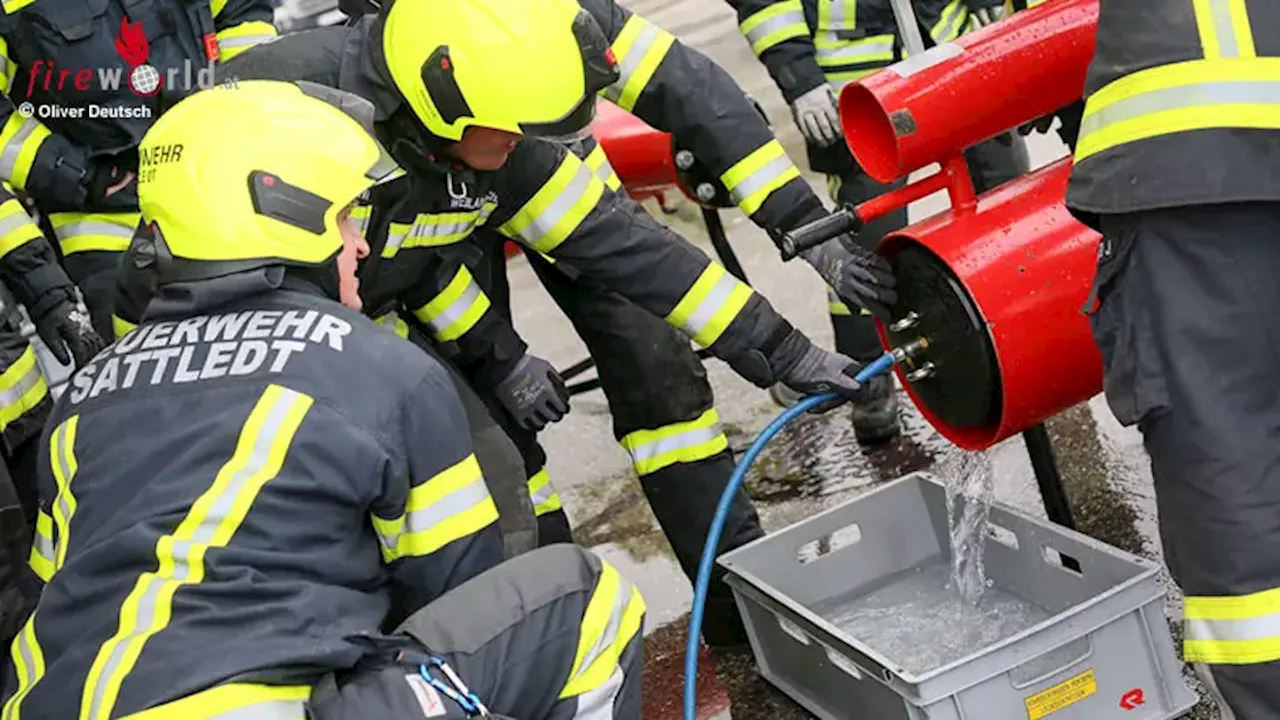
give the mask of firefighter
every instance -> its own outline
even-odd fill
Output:
[[[160,111],[188,91],[212,82],[214,62],[230,58],[253,44],[276,37],[269,0],[106,0],[87,4],[78,0],[16,0],[5,3],[0,23],[0,125],[0,178],[34,200],[61,252],[66,271],[82,289],[99,335],[110,337],[111,301],[115,291],[114,270],[120,252],[127,247],[138,220],[136,190],[137,142]]]
[[[839,205],[856,205],[902,185],[903,180],[884,186],[863,173],[842,138],[836,98],[844,85],[907,57],[889,0],[726,0],[738,13],[740,29],[791,107],[795,121],[805,139],[811,170],[827,175],[830,198]],[[897,400],[891,376],[885,375],[871,382],[861,401],[853,405],[852,423],[859,443],[871,444],[894,438],[900,431]],[[966,150],[977,191],[984,191],[1026,172],[1030,163],[1020,139],[1007,134]],[[865,363],[882,352],[871,315],[842,301],[835,292],[829,292],[829,307],[838,351]],[[971,9],[988,7],[982,0],[914,0],[913,4],[926,46],[951,42],[971,28]],[[883,236],[906,225],[906,208],[869,222],[856,238],[865,246],[872,249]],[[781,388],[774,388],[774,399],[787,406],[798,398]]]
[[[428,326],[459,366],[480,366],[478,382],[496,385],[524,355],[523,344],[507,325],[508,341],[482,331],[481,353],[460,339],[499,316],[466,268],[436,274],[437,284],[423,283],[396,259],[408,249],[460,244],[478,227],[488,226],[621,295],[680,330],[762,388],[781,381],[804,393],[835,391],[856,397],[855,363],[817,347],[782,318],[758,294],[607,185],[561,143],[544,140],[576,135],[592,120],[596,93],[615,83],[620,75],[598,22],[572,0],[432,0],[398,0],[385,14],[363,18],[352,25],[300,33],[247,52],[224,68],[236,78],[298,76],[368,96],[379,105],[380,137],[411,177],[373,189],[367,225],[374,256],[364,270],[389,293],[394,284],[408,281],[408,294],[395,294],[409,315]],[[683,561],[695,563],[725,478],[690,499],[688,540],[676,549]],[[760,535],[759,521],[745,493],[738,493],[727,524],[724,548],[735,547]],[[736,610],[725,602],[726,622],[735,622]],[[465,62],[469,74],[453,70]]]
[[[1120,423],[1139,427],[1151,460],[1165,561],[1184,594],[1184,650],[1228,715],[1245,720],[1280,717],[1280,628],[1276,621],[1276,598],[1280,596],[1280,445],[1280,369],[1275,318],[1280,309],[1280,245],[1280,177],[1275,174],[1275,152],[1280,143],[1280,107],[1276,96],[1280,50],[1271,31],[1280,21],[1280,6],[1265,1],[1109,0],[1101,4],[1095,53],[1086,77],[1084,114],[1066,201],[1076,215],[1102,233],[1091,311],[1095,337],[1105,359],[1106,399]]]
[[[374,109],[367,101],[316,85],[253,81],[233,89],[198,91],[162,116],[140,143],[139,201],[158,288],[142,324],[74,376],[53,412],[41,467],[41,513],[53,530],[36,541],[43,562],[31,564],[45,591],[14,646],[4,717],[226,717],[281,718],[458,717],[475,697],[498,713],[518,711],[521,717],[584,717],[614,704],[618,717],[639,717],[635,690],[644,602],[617,571],[577,548],[548,548],[502,568],[496,512],[467,441],[461,405],[443,368],[361,315],[357,259],[370,249],[348,217],[357,195],[393,167],[370,134]],[[456,676],[471,688],[457,705],[438,685]],[[120,425],[149,439],[146,443],[117,443]]]

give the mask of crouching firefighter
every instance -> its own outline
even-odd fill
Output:
[[[381,267],[377,282],[414,282],[413,294],[403,296],[406,312],[434,329],[438,340],[455,339],[471,325],[499,315],[468,272],[438,273],[433,286],[399,270],[398,256],[410,247],[437,247],[466,242],[478,227],[489,227],[616,293],[683,332],[761,388],[780,381],[803,393],[835,391],[856,398],[855,362],[815,346],[761,297],[696,248],[658,223],[630,198],[616,192],[559,141],[583,131],[593,117],[597,94],[621,77],[607,37],[594,17],[572,0],[533,0],[519,4],[494,0],[397,0],[387,11],[347,25],[298,33],[248,51],[222,68],[229,76],[312,80],[370,97],[378,107],[378,134],[409,177],[373,189],[368,224],[370,241]],[[710,477],[683,518],[690,541],[675,549],[691,573],[728,476]],[[524,348],[517,338],[507,341],[486,340],[480,382],[495,383],[520,371]],[[736,547],[761,535],[758,518],[745,493],[737,494],[725,532],[724,548]],[[507,401],[508,410],[552,393],[545,381]],[[725,616],[737,617],[727,591],[723,594]],[[715,443],[718,429],[695,428]]]
[[[496,511],[468,442],[460,403],[443,368],[360,314],[356,260],[369,249],[348,217],[356,197],[392,167],[370,134],[369,104],[324,87],[245,81],[237,89],[201,91],[179,102],[143,137],[143,153],[182,145],[180,158],[139,168],[139,199],[159,288],[140,325],[76,374],[54,409],[42,447],[40,512],[53,529],[44,564],[30,569],[45,591],[13,648],[4,717],[139,717],[370,718],[459,716],[477,700],[499,713],[518,710],[521,717],[576,717],[633,702],[643,602],[612,568],[574,548],[527,554],[519,566],[503,568]],[[121,447],[118,428],[128,427],[149,441]],[[398,682],[368,689],[393,664]]]
[[[740,29],[782,93],[805,140],[811,169],[826,174],[831,198],[839,205],[856,205],[903,185],[904,179],[886,186],[870,178],[858,165],[843,140],[836,99],[844,85],[907,57],[889,0],[728,0],[738,13]],[[1006,134],[965,151],[979,193],[1025,173],[1030,165],[1021,139]],[[892,377],[886,374],[872,381],[863,401],[853,405],[853,425],[857,439],[866,445],[894,437],[901,431]],[[852,308],[836,292],[829,292],[829,307],[838,351],[864,362],[882,353],[872,317],[865,309]],[[979,0],[912,0],[926,46],[950,42],[972,28],[970,5],[986,6]],[[853,242],[873,249],[883,236],[907,224],[906,208],[867,223]],[[792,394],[775,390],[774,398],[784,405],[797,400]]]

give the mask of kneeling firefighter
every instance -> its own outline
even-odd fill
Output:
[[[506,324],[505,338],[492,332],[478,333],[480,352],[458,340],[478,323],[502,318],[468,273],[461,269],[436,275],[436,284],[424,283],[399,260],[406,249],[457,246],[481,227],[489,227],[622,296],[691,337],[761,388],[781,381],[804,393],[834,390],[856,397],[855,362],[818,348],[751,289],[682,238],[660,225],[632,200],[616,192],[557,140],[580,133],[593,117],[597,93],[617,82],[621,74],[599,23],[573,0],[397,0],[387,11],[346,26],[303,32],[248,51],[223,67],[230,76],[314,80],[371,98],[378,107],[378,133],[409,177],[374,189],[367,224],[373,254],[363,276],[376,295],[400,300],[409,315],[430,326],[461,366],[478,368],[476,383],[501,388],[520,367],[525,345]],[[686,568],[694,568],[719,495],[728,479],[726,474],[706,481],[697,506],[682,514],[688,539],[677,549]],[[724,548],[735,547],[760,535],[759,521],[745,493],[738,494],[726,531]],[[505,404],[519,418],[522,403],[546,397],[532,383]],[[725,589],[719,596],[727,622],[736,622],[736,611]],[[718,431],[700,428],[713,442]]]
[[[844,141],[837,109],[837,95],[846,84],[895,63],[908,56],[889,0],[726,0],[737,12],[742,32],[788,102],[806,143],[811,170],[826,174],[831,197],[839,206],[856,205],[903,185],[905,180],[883,186],[861,170]],[[965,151],[979,193],[1028,172],[1029,159],[1021,139],[1007,133]],[[901,430],[891,375],[872,380],[863,399],[852,407],[855,436],[864,444],[894,438]],[[999,3],[980,0],[912,0],[926,47],[952,41],[973,27],[971,11]],[[828,301],[838,351],[864,362],[876,358],[882,351],[871,314],[851,307],[833,291]],[[855,241],[873,249],[881,238],[907,224],[906,208],[868,222]],[[775,388],[774,398],[785,405],[795,401],[796,397]]]
[[[1106,399],[1119,422],[1140,429],[1151,464],[1165,562],[1185,595],[1183,651],[1217,699],[1225,717],[1252,720],[1280,717],[1280,446],[1280,341],[1275,324],[1280,307],[1280,177],[1275,168],[1280,140],[1280,5],[1270,1],[1108,0],[1100,4],[1095,53],[1086,78],[1084,115],[1065,201],[1077,217],[1102,232],[1091,310],[1094,334],[1104,359]]]
[[[52,517],[53,536],[32,576],[45,584],[40,602],[14,645],[4,716],[112,718],[464,718],[481,708],[535,718],[595,716],[612,706],[618,717],[639,718],[636,684],[644,603],[618,572],[576,547],[541,550],[502,566],[496,510],[468,444],[461,405],[443,368],[361,315],[356,260],[370,249],[348,217],[356,197],[393,167],[369,133],[374,109],[362,99],[316,85],[255,81],[194,94],[163,115],[143,139],[138,192],[148,251],[136,256],[155,267],[158,291],[140,325],[77,373],[54,409],[41,466],[41,517]],[[149,438],[125,448],[115,441],[123,425]]]
[[[616,437],[629,454],[649,503],[689,577],[695,576],[707,519],[734,467],[706,373],[685,337],[658,318],[606,286],[525,247],[525,254],[541,282],[568,317],[595,360],[602,388],[609,403]],[[608,0],[578,0],[600,26],[621,66],[618,79],[598,92],[660,130],[673,132],[677,143],[694,151],[710,172],[719,177],[744,213],[778,239],[785,231],[825,216],[828,212],[786,154],[747,95],[721,67],[651,23]],[[832,241],[803,255],[849,302],[878,309],[893,304],[892,275],[886,261],[861,247]],[[505,412],[499,398],[490,392],[486,398],[524,455],[542,543],[572,541],[569,521],[546,469],[546,455],[536,439],[537,427]],[[486,225],[471,236],[486,253],[479,283],[507,319],[512,317],[503,246],[507,238]],[[622,195],[621,184],[596,140],[589,135],[568,146],[613,191]],[[713,645],[746,642],[730,606],[723,612],[712,612],[705,632]],[[484,342],[477,327],[460,334],[446,327],[444,338],[460,345]],[[349,14],[372,10],[366,5],[344,3]],[[476,377],[478,391],[501,388]],[[726,591],[717,602],[731,603]],[[736,622],[719,623],[727,615]]]

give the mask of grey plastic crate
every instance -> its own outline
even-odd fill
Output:
[[[822,720],[1164,720],[1184,715],[1198,700],[1184,682],[1164,613],[1163,593],[1153,563],[998,503],[992,506],[984,559],[989,586],[1041,609],[1049,618],[942,666],[915,673],[829,622],[823,615],[885,586],[891,579],[932,564],[951,562],[944,486],[929,476],[917,472],[722,556],[761,674]]]

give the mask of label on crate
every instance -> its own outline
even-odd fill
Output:
[[[1092,668],[1061,683],[1026,698],[1025,703],[1029,720],[1038,720],[1087,698],[1097,693],[1097,682]]]

